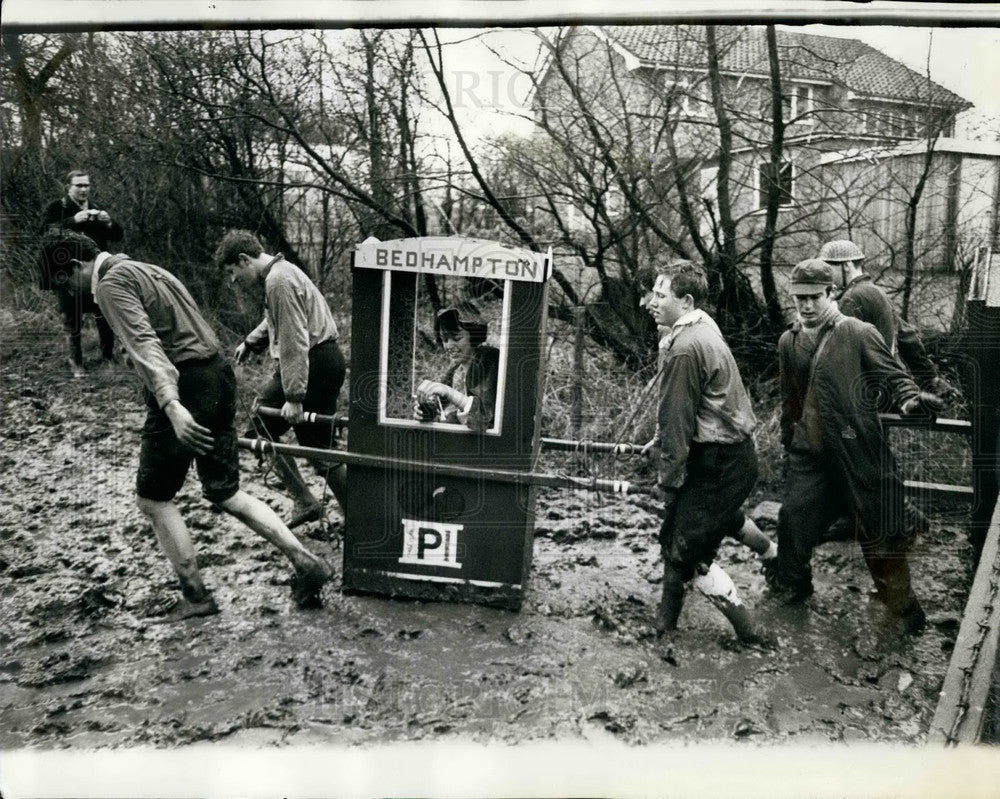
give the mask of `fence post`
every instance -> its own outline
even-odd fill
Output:
[[[571,405],[570,420],[571,434],[573,438],[578,438],[582,427],[583,407],[583,396],[582,385],[584,369],[584,321],[586,312],[583,305],[577,305],[574,310],[573,376],[571,386]]]
[[[970,521],[969,535],[978,561],[998,496],[998,482],[1000,439],[1000,337],[1000,253],[991,250],[979,263],[971,280],[966,312],[968,322],[969,350],[974,368],[970,386],[972,434],[972,454],[974,499]]]

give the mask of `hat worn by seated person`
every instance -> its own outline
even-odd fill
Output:
[[[484,322],[474,318],[475,312],[467,313],[463,319],[458,308],[450,307],[438,310],[435,320],[435,332],[439,338],[443,336],[452,337],[457,336],[462,330],[469,331],[472,346],[477,346],[486,340],[488,327]]]
[[[791,294],[816,294],[833,285],[833,275],[832,268],[825,261],[818,259],[807,259],[796,264],[791,273],[789,290]]]

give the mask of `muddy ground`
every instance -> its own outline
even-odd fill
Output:
[[[321,610],[298,611],[290,601],[290,569],[275,550],[201,500],[193,473],[178,500],[195,538],[201,564],[223,610],[220,615],[173,626],[153,625],[152,618],[175,593],[171,570],[131,498],[142,412],[136,380],[128,370],[92,371],[73,381],[62,363],[62,342],[29,336],[5,324],[2,372],[2,471],[0,483],[0,749],[170,747],[209,741],[251,747],[321,743],[345,746],[417,741],[522,742],[556,741],[812,743],[838,741],[923,742],[933,713],[971,579],[961,509],[938,509],[915,557],[916,587],[932,620],[923,636],[903,642],[886,637],[868,595],[871,584],[854,544],[824,544],[815,557],[817,593],[803,608],[783,609],[770,605],[754,555],[728,542],[719,557],[747,599],[779,636],[775,651],[738,646],[726,625],[703,598],[689,593],[678,634],[669,645],[653,636],[652,621],[660,578],[655,519],[630,499],[547,489],[538,501],[533,570],[522,611],[343,595],[335,578]],[[326,525],[314,525],[303,534],[308,547],[339,567],[341,522],[334,502]],[[245,486],[287,516],[292,504],[258,473],[255,457],[243,452]]]

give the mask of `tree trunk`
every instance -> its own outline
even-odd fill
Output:
[[[762,291],[772,329],[781,330],[784,321],[773,274],[773,257],[780,196],[780,173],[783,151],[785,124],[783,118],[782,84],[775,29],[774,25],[767,25],[766,32],[769,64],[771,99],[771,112],[770,167],[772,180],[768,189],[760,257],[760,272]]]

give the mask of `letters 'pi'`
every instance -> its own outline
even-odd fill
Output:
[[[457,559],[459,533],[463,530],[464,524],[451,524],[401,518],[403,529],[403,550],[399,563],[461,568],[462,564]]]

